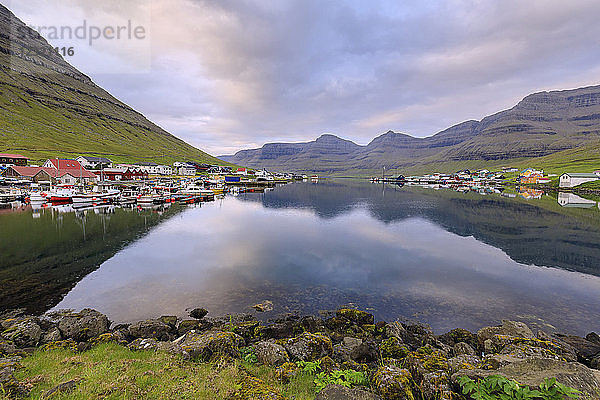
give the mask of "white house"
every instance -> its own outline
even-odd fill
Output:
[[[108,168],[112,168],[113,164],[111,160],[107,158],[101,157],[85,156],[81,156],[75,159],[85,168],[92,169],[100,169],[101,167]]]
[[[565,173],[560,176],[559,181],[559,187],[564,187],[566,188],[575,187],[584,183],[589,182],[595,181],[600,179],[600,175],[593,173]]]
[[[181,176],[192,176],[196,175],[196,168],[192,166],[186,166],[181,166],[177,168],[177,174]]]

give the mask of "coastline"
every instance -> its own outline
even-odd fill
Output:
[[[180,319],[172,315],[128,324],[112,325],[105,315],[90,309],[37,316],[26,315],[17,309],[0,315],[2,330],[0,342],[0,383],[10,398],[75,392],[89,389],[84,377],[59,376],[64,382],[48,379],[32,384],[31,370],[36,361],[58,354],[85,358],[87,354],[127,351],[181,360],[182,370],[219,365],[234,368],[238,384],[222,397],[236,399],[283,399],[301,380],[317,398],[398,399],[451,399],[461,395],[461,377],[466,376],[475,380],[494,375],[501,375],[531,387],[537,386],[546,378],[556,378],[562,383],[581,391],[590,399],[600,399],[600,336],[592,331],[585,338],[572,335],[534,332],[522,322],[502,320],[501,325],[485,327],[474,333],[458,328],[437,336],[424,324],[376,321],[373,315],[357,309],[341,308],[326,317],[288,315],[263,323],[248,313],[208,318],[208,311],[200,308],[190,311],[190,318]]]

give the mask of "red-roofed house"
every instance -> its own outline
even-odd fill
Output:
[[[54,172],[54,170],[41,167],[15,166],[9,166],[2,174],[2,176],[7,177],[19,179],[28,179],[36,182],[45,181],[51,181],[51,176]]]
[[[12,154],[0,153],[0,166],[9,166],[13,165],[20,166],[26,166],[29,159],[27,157],[17,154]]]
[[[57,183],[64,184],[74,184],[82,181],[85,182],[94,182],[97,180],[97,176],[83,167],[78,161],[69,159],[50,159],[45,162],[42,168],[50,173]]]

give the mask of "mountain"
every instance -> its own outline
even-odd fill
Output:
[[[453,126],[429,137],[417,138],[406,134],[389,131],[375,138],[367,146],[360,146],[331,135],[324,135],[314,142],[287,144],[267,144],[261,149],[241,151],[232,156],[223,156],[228,161],[253,167],[292,171],[309,171],[330,174],[368,174],[385,167],[389,170],[402,172],[413,171],[429,171],[470,167],[502,165],[509,163],[524,165],[537,162],[551,166],[584,159],[581,168],[593,168],[598,161],[600,138],[600,85],[578,89],[536,93],[526,97],[512,108],[484,118],[480,121],[471,120]],[[327,146],[315,147],[326,136]],[[268,148],[268,157],[264,156],[264,148]],[[338,148],[347,149],[346,153],[340,152]],[[331,149],[331,152],[323,153],[324,149]]]
[[[0,142],[0,152],[20,153],[36,160],[59,156],[70,157],[81,154],[105,155],[116,161],[152,160],[158,162],[168,162],[185,160],[216,163],[220,161],[170,134],[98,86],[88,77],[69,64],[36,32],[27,27],[6,8],[0,4]]]

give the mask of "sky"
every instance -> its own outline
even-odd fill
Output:
[[[390,129],[419,137],[429,136],[462,121],[481,118],[515,105],[520,99],[533,92],[581,87],[600,84],[600,2],[596,0],[488,0],[413,1],[357,0],[336,1],[320,0],[103,0],[12,0],[2,2],[27,24],[34,27],[78,27],[86,23],[87,38],[51,37],[49,28],[43,34],[54,46],[73,47],[74,55],[64,58],[115,96],[169,132],[214,155],[232,154],[239,150],[259,147],[268,142],[293,142],[313,140],[324,133],[331,133],[363,145]],[[103,37],[90,41],[89,27],[115,28],[129,24],[143,29],[143,39],[125,35],[119,39]]]

